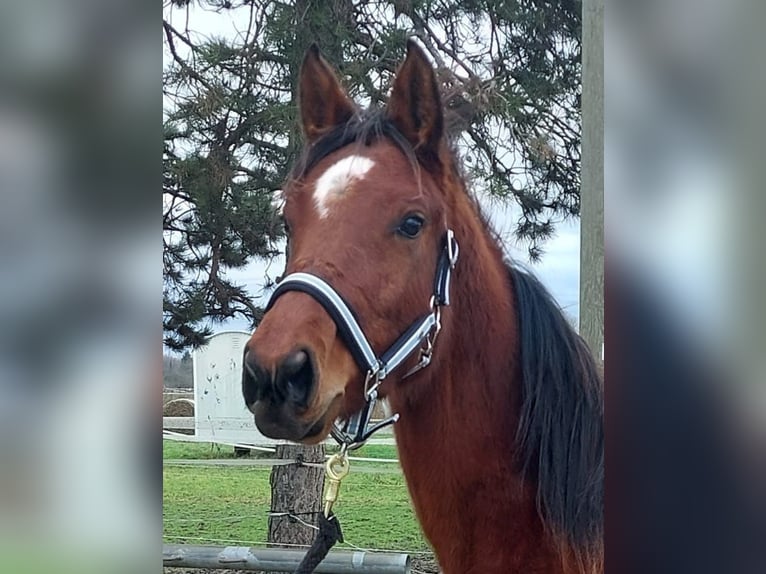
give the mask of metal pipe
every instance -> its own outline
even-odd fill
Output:
[[[196,545],[175,545],[163,544],[163,567],[169,567],[244,570],[271,572],[294,572],[305,555],[305,550],[271,548],[206,546]],[[315,570],[316,574],[410,574],[410,558],[407,554],[367,552],[361,551],[331,551]]]

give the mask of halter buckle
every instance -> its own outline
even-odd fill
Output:
[[[419,362],[411,368],[408,372],[403,375],[402,380],[407,378],[428,366],[431,362],[435,343],[441,328],[440,313],[441,315],[441,308],[436,302],[435,298],[432,296],[431,304],[435,320],[434,326],[432,332],[425,338],[424,345],[419,351]]]
[[[432,358],[433,346],[428,341],[427,348],[420,350],[420,355],[419,362],[411,368],[408,372],[403,375],[402,380],[407,378],[428,366],[430,363]]]
[[[367,396],[365,405],[361,410],[354,414],[341,426],[336,422],[332,424],[331,435],[341,447],[340,454],[344,456],[346,452],[355,450],[363,446],[370,437],[381,429],[398,421],[400,414],[395,414],[370,427],[370,422],[377,399],[377,387],[373,387]]]
[[[380,370],[375,371],[369,370],[366,375],[365,379],[364,388],[364,393],[367,400],[372,398],[373,393],[377,393],[377,388],[381,385],[383,377]]]

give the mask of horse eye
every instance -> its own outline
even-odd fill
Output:
[[[415,215],[410,215],[405,218],[400,225],[397,230],[398,233],[408,238],[415,238],[421,230],[424,224],[424,220],[421,216]]]

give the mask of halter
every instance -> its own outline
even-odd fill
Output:
[[[298,291],[308,294],[322,306],[335,323],[341,337],[361,371],[365,373],[365,405],[342,425],[334,422],[331,435],[346,450],[353,450],[363,445],[372,434],[398,420],[399,415],[395,414],[373,426],[369,426],[371,416],[378,397],[378,389],[383,380],[417,350],[421,352],[418,363],[402,377],[407,378],[430,364],[436,339],[441,329],[441,307],[450,305],[450,275],[457,262],[459,247],[452,230],[448,228],[442,250],[437,264],[429,312],[417,320],[378,358],[358,322],[353,310],[330,284],[314,274],[302,272],[290,274],[279,283],[272,295],[266,308],[267,312],[279,297],[288,291]]]

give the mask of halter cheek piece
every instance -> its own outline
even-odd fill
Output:
[[[326,311],[335,323],[341,337],[361,371],[366,373],[365,382],[365,406],[343,424],[333,423],[332,437],[342,446],[349,450],[362,446],[367,439],[378,430],[397,421],[400,415],[396,414],[371,427],[369,423],[378,395],[377,390],[384,379],[416,351],[420,351],[419,362],[402,377],[406,378],[430,364],[434,344],[441,328],[440,318],[441,307],[449,305],[451,273],[457,263],[459,247],[452,230],[448,229],[437,264],[429,312],[417,320],[378,358],[358,322],[355,313],[332,286],[317,276],[302,272],[290,274],[281,281],[273,293],[266,308],[267,312],[282,294],[291,291],[301,291],[313,297]]]

